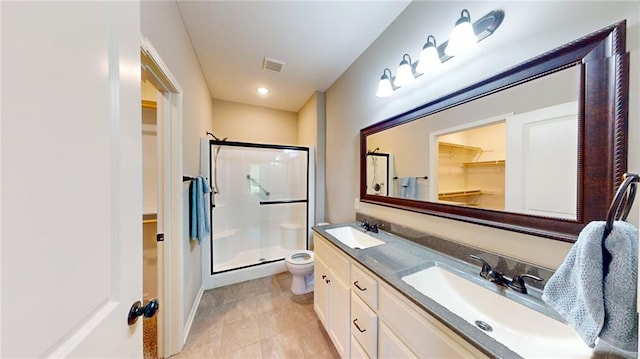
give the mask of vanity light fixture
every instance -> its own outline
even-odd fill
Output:
[[[427,43],[424,44],[423,49],[420,55],[415,71],[420,74],[428,73],[432,73],[438,70],[441,64],[440,57],[438,53],[435,36],[429,35],[427,38]]]
[[[411,57],[405,53],[395,78],[389,69],[385,68],[378,84],[377,97],[388,97],[401,86],[405,86],[416,78],[422,76],[422,74],[434,72],[441,64],[450,59],[456,54],[460,54],[465,50],[493,34],[501,24],[505,15],[502,10],[495,10],[488,13],[472,24],[470,14],[467,9],[463,9],[449,40],[437,46],[435,36],[429,35],[417,62],[411,63]]]
[[[405,53],[399,66],[394,83],[395,86],[400,87],[405,86],[411,83],[415,78],[413,73],[413,69],[411,59],[409,55]]]
[[[391,95],[394,91],[392,83],[392,76],[391,72],[389,68],[385,68],[378,84],[378,88],[375,96],[382,97],[387,97]]]
[[[265,87],[259,87],[255,90],[261,95],[267,95],[269,92],[269,90]]]
[[[471,23],[470,12],[466,9],[461,10],[461,16],[457,21],[455,26],[451,33],[451,35],[448,44],[445,49],[445,53],[449,56],[454,56],[462,53],[476,44],[478,40]]]

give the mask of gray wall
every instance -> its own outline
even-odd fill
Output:
[[[325,181],[325,147],[326,127],[325,104],[325,92],[316,91],[298,112],[298,144],[304,146],[313,146],[315,150],[315,196],[314,200],[315,206],[315,215],[314,224],[320,223],[325,221],[325,189],[324,185]]]
[[[638,42],[640,11],[640,2],[469,2],[420,2],[412,3],[331,87],[326,93],[327,117],[327,219],[332,222],[354,221],[357,206],[359,211],[435,234],[439,236],[555,269],[562,261],[570,247],[567,243],[480,226],[374,205],[353,203],[359,197],[359,129],[403,112],[482,79],[618,21],[627,19],[627,49],[632,53],[631,78],[640,70],[636,57],[640,48]],[[412,84],[383,99],[375,97],[376,86],[384,68],[388,67],[395,73],[403,53],[408,53],[416,59],[427,36],[432,33],[440,42],[447,39],[455,21],[464,7],[470,11],[473,20],[495,9],[505,10],[505,20],[495,34],[480,43],[472,51],[447,61],[438,75],[423,76]],[[640,171],[640,162],[636,154],[640,148],[638,130],[640,119],[637,101],[630,101],[629,171]],[[638,84],[631,80],[631,99],[638,98]],[[636,209],[631,218],[636,224],[638,216]]]

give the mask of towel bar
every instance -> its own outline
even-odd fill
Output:
[[[613,224],[616,219],[626,220],[634,201],[637,188],[637,184],[640,180],[640,176],[638,174],[626,173],[623,176],[624,180],[618,189],[608,211],[604,233],[604,238],[610,233],[613,228]]]

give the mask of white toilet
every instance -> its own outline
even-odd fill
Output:
[[[307,250],[300,250],[294,252],[285,258],[285,264],[288,270],[292,275],[291,292],[298,295],[308,293],[313,291],[313,280],[314,258],[314,252]]]

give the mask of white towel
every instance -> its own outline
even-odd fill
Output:
[[[638,314],[636,308],[638,230],[631,224],[624,222],[615,222],[611,232],[604,241],[604,247],[611,257],[609,262],[603,262],[603,251],[602,244],[605,222],[590,222],[581,232],[578,239],[569,252],[563,263],[549,280],[545,286],[542,298],[574,327],[586,344],[593,348],[598,337],[613,347],[622,350],[636,352],[638,339]]]

